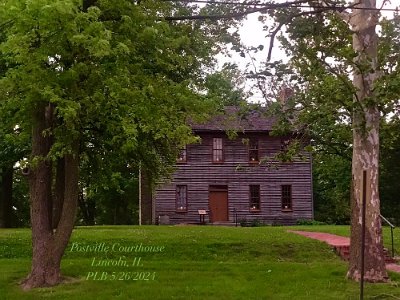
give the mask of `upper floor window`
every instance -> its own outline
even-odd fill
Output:
[[[186,162],[187,160],[187,148],[185,144],[184,148],[181,149],[179,153],[177,161],[180,162]]]
[[[282,185],[281,187],[282,199],[281,197],[282,210],[287,211],[291,211],[292,209],[292,186],[290,185]]]
[[[249,161],[252,162],[258,162],[259,160],[259,149],[258,140],[256,139],[250,139],[249,142]]]
[[[250,210],[256,211],[260,210],[260,185],[250,185]]]
[[[213,148],[212,152],[213,158],[213,162],[222,162],[223,160],[223,139],[221,138],[213,138]]]
[[[187,186],[185,185],[177,185],[176,188],[176,211],[186,212],[187,210]]]

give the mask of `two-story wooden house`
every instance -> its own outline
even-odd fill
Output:
[[[199,223],[199,210],[206,210],[207,214],[205,218],[206,223],[231,223],[244,220],[248,222],[256,220],[265,224],[295,224],[298,219],[313,219],[312,176],[311,156],[307,153],[300,159],[284,163],[278,161],[273,157],[283,149],[288,140],[288,137],[276,137],[269,135],[273,125],[273,120],[257,111],[249,111],[245,114],[235,107],[228,107],[225,114],[217,117],[206,124],[192,126],[194,133],[201,137],[201,143],[189,145],[182,151],[177,163],[176,170],[171,180],[161,185],[156,189],[153,200],[155,217],[163,223],[177,224],[182,223]]]

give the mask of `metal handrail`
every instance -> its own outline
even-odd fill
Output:
[[[383,216],[380,214],[380,216],[390,227],[395,228],[395,226]]]
[[[395,227],[392,223],[383,216],[380,213],[380,216],[382,219],[384,221],[390,226],[391,230],[391,238],[392,250],[391,252],[393,258],[394,256],[394,243],[393,234],[393,230]]]
[[[236,208],[234,208],[234,212],[235,226],[236,228],[238,225],[238,216]]]

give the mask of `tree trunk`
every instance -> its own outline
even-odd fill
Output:
[[[42,133],[46,128],[45,106],[41,105],[34,114],[34,122],[32,132],[32,157],[38,159],[37,165],[31,169],[29,177],[29,183],[31,207],[32,245],[33,245],[32,266],[31,272],[23,284],[24,289],[43,286],[48,286],[56,284],[60,281],[60,266],[56,263],[54,254],[52,250],[54,243],[53,232],[49,216],[51,212],[50,201],[52,177],[52,170],[49,163],[46,158],[51,146],[49,138]]]
[[[62,209],[64,201],[65,185],[65,159],[60,157],[57,161],[56,169],[56,173],[55,188],[53,195],[54,195],[54,201],[52,205],[52,226],[55,230],[56,229],[59,223],[61,217]]]
[[[80,191],[78,199],[79,203],[79,207],[84,221],[84,224],[89,226],[94,225],[95,225],[95,217],[96,205],[95,200],[85,198],[83,191]]]
[[[373,10],[355,9],[350,20],[354,32],[353,37],[353,47],[358,55],[355,59],[355,65],[353,83],[357,90],[356,96],[354,97],[355,105],[353,116],[353,148],[352,171],[352,193],[351,206],[352,210],[351,223],[351,237],[349,269],[347,274],[348,278],[359,281],[361,277],[361,236],[362,214],[362,179],[363,171],[367,170],[366,213],[365,258],[364,279],[369,282],[386,282],[388,278],[386,271],[383,250],[378,179],[379,175],[379,127],[380,113],[373,92],[374,82],[378,78],[377,61],[377,42],[378,38],[375,30],[378,20],[378,11]],[[376,8],[375,0],[356,0],[358,8]]]
[[[33,247],[31,272],[21,285],[25,289],[29,289],[39,287],[52,286],[58,284],[62,279],[60,271],[60,263],[71,234],[73,227],[76,213],[78,189],[78,169],[79,165],[78,150],[78,142],[73,142],[72,154],[65,155],[64,184],[60,185],[64,191],[64,202],[57,228],[53,231],[52,217],[51,219],[53,206],[51,196],[52,179],[53,174],[51,164],[47,158],[51,146],[52,140],[48,135],[44,136],[43,132],[49,125],[49,117],[46,113],[46,107],[43,105],[37,109],[34,115],[34,121],[32,133],[32,157],[37,159],[37,164],[32,167],[29,177],[31,208],[32,242]]]
[[[13,170],[12,166],[0,173],[0,228],[12,228],[12,196],[13,174]]]
[[[141,180],[140,184],[142,184],[141,193],[141,215],[142,225],[150,225],[154,223],[153,209],[152,192],[152,186],[151,184],[152,180],[145,170],[141,170],[141,177],[140,175]]]

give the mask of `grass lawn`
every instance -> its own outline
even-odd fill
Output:
[[[113,226],[99,227],[80,227],[74,230],[72,238],[62,262],[63,274],[74,278],[71,282],[57,287],[24,292],[16,284],[29,272],[31,249],[29,229],[0,229],[0,299],[151,299],[216,299],[221,300],[238,299],[358,299],[358,284],[345,279],[347,264],[339,259],[328,246],[320,242],[286,232],[289,227],[263,227],[247,228],[200,226]],[[390,273],[392,283],[384,284],[366,284],[365,299],[400,299],[400,274]],[[349,226],[296,226],[289,229],[321,231],[344,235],[349,235]],[[399,232],[395,230],[397,252],[400,253],[400,241]],[[385,228],[384,239],[389,244],[389,231]],[[155,252],[148,252],[150,245]]]

